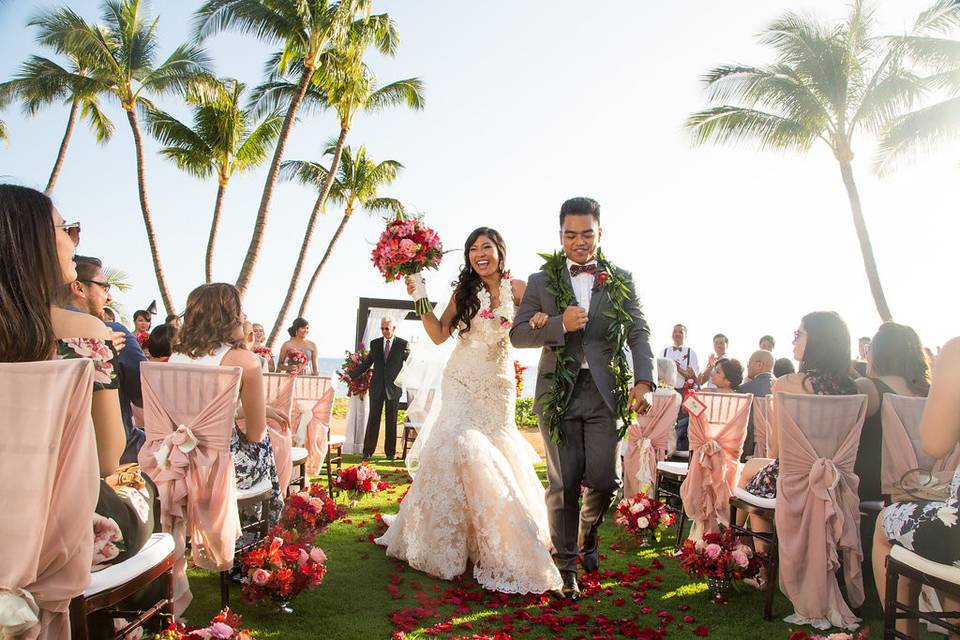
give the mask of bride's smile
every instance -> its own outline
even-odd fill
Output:
[[[500,258],[496,247],[489,237],[481,234],[471,246],[469,250],[469,258],[470,264],[473,269],[481,278],[485,278],[493,276],[498,273],[500,262]]]

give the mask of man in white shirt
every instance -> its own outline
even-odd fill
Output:
[[[663,349],[662,356],[675,362],[677,367],[677,377],[676,382],[678,391],[682,389],[687,379],[696,379],[699,372],[697,355],[693,349],[684,345],[687,334],[687,327],[682,324],[676,324],[673,328],[672,338],[673,344]]]

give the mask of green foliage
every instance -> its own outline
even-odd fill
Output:
[[[516,402],[516,423],[518,427],[523,429],[534,428],[538,426],[536,414],[534,412],[534,398],[519,398]]]

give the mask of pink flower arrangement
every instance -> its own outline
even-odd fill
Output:
[[[189,630],[183,625],[170,622],[160,633],[152,637],[156,640],[254,640],[254,637],[249,630],[241,630],[242,618],[227,607],[213,618],[209,626],[193,630]]]
[[[408,218],[400,212],[395,218],[389,219],[371,255],[373,263],[387,282],[398,280],[404,276],[418,274],[426,269],[435,269],[439,266],[443,252],[442,244],[436,232],[423,224],[420,218]],[[428,299],[424,298],[415,301],[418,313],[423,314],[431,310]]]
[[[673,524],[674,518],[662,503],[649,497],[641,491],[632,498],[620,500],[615,510],[615,524],[639,541],[644,541],[652,536],[655,540],[659,541],[663,532]]]
[[[387,483],[382,482],[376,470],[364,462],[360,464],[342,469],[334,480],[333,487],[346,492],[354,502],[367,495],[376,495],[378,491],[390,487]]]
[[[351,397],[355,396],[362,399],[368,391],[372,378],[373,373],[372,369],[368,369],[364,374],[355,377],[353,373],[362,363],[367,357],[369,352],[361,342],[356,352],[347,351],[345,360],[341,365],[341,371],[338,376],[340,380],[348,383],[347,397]]]
[[[720,579],[742,579],[756,576],[760,568],[760,560],[756,557],[751,548],[741,543],[732,529],[726,529],[721,533],[706,533],[701,540],[695,542],[688,538],[676,556],[685,572],[694,577]]]
[[[313,589],[320,585],[326,572],[325,564],[326,556],[320,547],[290,541],[291,533],[275,526],[262,541],[243,555],[241,559],[242,587],[241,591],[243,599],[248,603],[256,604],[267,598],[286,603],[292,600],[305,590]]]
[[[292,538],[305,541],[312,542],[318,534],[323,533],[329,525],[342,517],[346,513],[329,496],[320,483],[314,482],[305,490],[289,494],[285,499],[278,523],[280,527],[293,533]]]

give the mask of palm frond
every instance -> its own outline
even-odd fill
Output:
[[[261,164],[268,158],[281,131],[283,123],[283,116],[275,112],[266,117],[250,134],[237,150],[233,169],[241,172]]]
[[[143,88],[155,94],[161,94],[173,91],[185,95],[203,85],[213,85],[217,82],[210,72],[211,60],[206,50],[193,44],[182,44],[158,67],[150,71],[141,81]]]
[[[121,270],[114,268],[104,268],[103,273],[104,281],[121,292],[126,292],[132,288],[128,274]]]
[[[379,111],[394,106],[405,105],[411,109],[420,110],[424,108],[425,103],[423,82],[418,78],[408,78],[391,83],[382,87],[371,93],[365,102],[365,110],[371,112]]]
[[[850,129],[859,125],[872,132],[877,132],[893,119],[901,115],[910,108],[925,92],[924,82],[911,72],[898,67],[894,67],[865,94],[850,122]]]
[[[888,174],[900,165],[913,162],[919,153],[937,148],[946,141],[957,138],[960,133],[960,96],[909,113],[895,120],[883,134],[880,140],[878,153],[874,166],[875,171],[882,175]]]
[[[404,208],[400,200],[393,198],[379,197],[373,198],[361,203],[363,207],[368,213],[385,212],[397,214],[404,212]]]
[[[144,122],[146,130],[165,146],[160,150],[160,154],[169,159],[173,160],[180,169],[199,178],[207,178],[215,172],[216,166],[214,154],[206,141],[192,129],[169,114],[157,109],[144,109]]]
[[[279,174],[280,181],[296,181],[303,185],[318,188],[322,185],[328,173],[327,169],[320,164],[312,161],[290,160],[282,162]]]
[[[250,95],[247,108],[254,118],[260,118],[274,112],[286,113],[292,100],[297,94],[299,84],[288,80],[271,80],[263,83],[254,88]],[[330,106],[327,93],[320,87],[311,82],[308,87],[300,106],[300,113],[308,115],[322,111]]]
[[[960,29],[960,3],[956,0],[937,0],[932,6],[920,14],[914,26],[913,32],[917,34],[948,34]]]
[[[224,31],[233,30],[250,34],[262,40],[273,41],[283,41],[303,37],[302,29],[303,25],[296,12],[299,2],[280,0],[273,2],[257,0],[208,0],[195,13],[193,31],[194,39],[199,40]]]
[[[762,111],[734,106],[722,105],[700,111],[690,116],[686,122],[686,127],[691,130],[694,145],[699,145],[709,142],[724,144],[729,143],[754,142],[762,149],[791,149],[803,151],[808,150],[819,136],[818,132],[805,128],[802,123]]]
[[[107,115],[102,110],[99,101],[96,96],[82,101],[82,105],[80,117],[88,122],[90,128],[94,133],[98,143],[104,144],[111,139],[115,129],[114,125]]]

